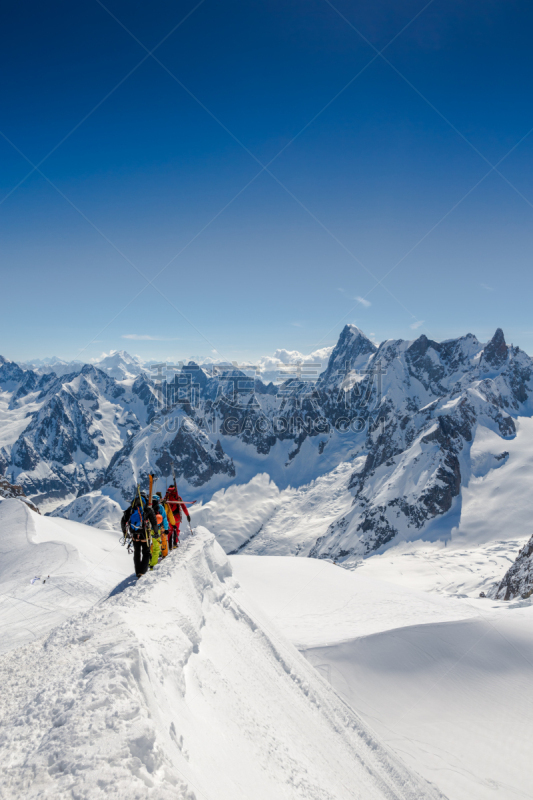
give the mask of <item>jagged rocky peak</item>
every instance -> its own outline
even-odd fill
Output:
[[[501,328],[497,328],[496,332],[484,349],[483,354],[483,362],[494,368],[498,368],[502,366],[507,359],[509,349],[505,341],[503,330]]]
[[[421,334],[409,347],[407,352],[414,356],[422,356],[427,353],[428,349],[432,349],[438,352],[441,348],[441,344],[428,338],[425,334]]]
[[[331,354],[326,371],[322,375],[322,382],[328,382],[330,378],[336,375],[342,378],[346,373],[347,369],[357,369],[365,366],[369,357],[378,350],[377,346],[356,326],[352,324],[347,324],[342,331],[336,345]]]

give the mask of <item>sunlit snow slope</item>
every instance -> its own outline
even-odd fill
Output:
[[[118,583],[131,575],[133,570],[132,559],[119,543],[119,534],[94,528],[64,519],[44,517],[32,512],[21,500],[9,499],[0,502],[0,652],[37,638],[73,614],[89,608],[109,594]]]
[[[441,794],[403,766],[285,638],[256,610],[250,616],[250,602],[232,578],[230,563],[210,533],[201,527],[182,547],[136,585],[57,627],[44,639],[6,654],[0,658],[3,770],[0,795],[5,798],[153,798],[157,800],[358,800],[439,798]]]
[[[332,686],[407,763],[439,787],[450,800],[517,800],[531,797],[531,743],[533,739],[533,701],[530,694],[533,665],[533,606],[530,601],[509,604],[431,594],[373,578],[364,568],[349,572],[328,563],[310,559],[233,556],[230,560],[237,578],[252,596]]]

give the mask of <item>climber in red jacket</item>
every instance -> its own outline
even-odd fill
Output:
[[[173,548],[178,546],[179,542],[180,526],[183,512],[185,514],[190,526],[190,516],[185,503],[179,495],[175,486],[173,485],[168,488],[165,498],[165,501],[170,507],[174,516],[175,524],[172,528],[172,533],[171,528],[169,524],[169,549]]]

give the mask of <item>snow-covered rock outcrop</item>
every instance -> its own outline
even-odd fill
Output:
[[[37,513],[41,513],[40,512],[36,505],[27,498],[22,487],[17,485],[10,484],[5,478],[0,477],[0,502],[4,499],[12,499],[16,498],[24,502],[30,508]]]
[[[528,543],[520,550],[515,561],[506,573],[494,593],[495,598],[501,600],[511,600],[517,598],[529,598],[533,593],[533,535]]]
[[[316,671],[250,602],[232,577],[230,564],[208,530],[199,529],[197,535],[137,584],[87,612],[73,617],[42,640],[0,657],[3,767],[2,790],[3,797],[96,799],[106,797],[199,800],[352,800],[355,796],[371,800],[419,800],[443,797],[438,791],[409,770],[391,753]]]

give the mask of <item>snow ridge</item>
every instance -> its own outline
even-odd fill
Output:
[[[443,797],[439,792],[403,766],[300,655],[252,605],[232,577],[230,564],[208,530],[199,528],[196,536],[137,584],[53,630],[47,638],[3,656],[0,660],[3,764],[2,797],[95,799],[107,797],[195,800],[353,800],[354,796],[366,800],[417,800]]]

